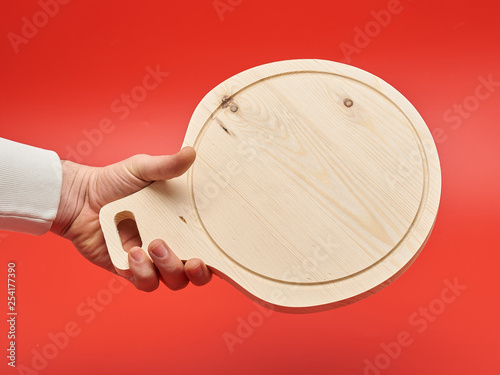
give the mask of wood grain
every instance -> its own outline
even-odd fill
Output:
[[[119,268],[128,268],[126,254],[120,245],[116,227],[118,221],[134,216],[145,248],[155,238],[163,238],[181,258],[200,257],[217,273],[256,299],[282,309],[297,312],[334,307],[357,300],[382,287],[399,275],[419,253],[430,233],[437,213],[441,185],[439,161],[434,143],[426,125],[412,105],[396,90],[375,76],[347,65],[321,60],[294,60],[268,64],[240,73],[213,89],[200,103],[193,114],[184,143],[197,149],[197,159],[187,174],[170,181],[157,182],[138,193],[104,207],[101,212],[101,223],[113,263]]]

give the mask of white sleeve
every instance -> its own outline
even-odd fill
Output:
[[[26,145],[0,138],[0,230],[5,230],[21,232],[39,235],[46,233],[50,228],[56,216],[60,198],[62,182],[62,171],[60,159],[55,152]]]

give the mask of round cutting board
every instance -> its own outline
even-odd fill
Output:
[[[282,310],[299,312],[329,308],[355,301],[385,286],[409,266],[421,250],[431,232],[438,208],[441,184],[439,160],[431,134],[415,108],[399,92],[376,76],[348,65],[320,60],[292,60],[268,64],[245,71],[227,80],[208,93],[196,108],[189,125],[184,143],[197,151],[196,161],[186,174],[173,180],[157,182],[131,196],[107,205],[101,212],[101,223],[111,257],[117,268],[128,269],[127,258],[117,233],[117,223],[130,217],[136,221],[145,248],[154,238],[163,238],[182,259],[200,257],[218,274],[255,299]]]

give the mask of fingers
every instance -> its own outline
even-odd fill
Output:
[[[174,155],[153,156],[145,155],[137,155],[129,159],[128,158],[127,168],[134,176],[142,180],[147,181],[167,180],[182,175],[191,166],[195,159],[196,153],[194,149],[190,147],[185,147]]]
[[[130,249],[128,256],[130,270],[132,274],[131,280],[137,289],[147,292],[153,291],[157,289],[159,284],[159,278],[155,268],[151,260],[142,249],[136,246]]]
[[[204,263],[199,259],[191,259],[183,263],[162,240],[156,240],[151,242],[148,249],[151,260],[140,247],[135,246],[130,249],[128,255],[130,269],[130,273],[125,274],[120,273],[127,278],[135,285],[137,289],[148,292],[157,290],[160,279],[170,290],[178,290],[182,289],[188,285],[190,281],[197,286],[201,286],[206,284],[212,279],[212,273]]]
[[[149,249],[149,253],[154,262],[165,285],[172,290],[178,290],[183,288],[189,284],[189,280],[184,271],[184,264],[179,259],[166,245],[162,240],[156,240],[151,242]]]
[[[201,286],[207,284],[211,280],[212,276],[211,272],[204,263],[204,262],[199,259],[190,259],[185,263],[184,268],[185,273],[189,279],[193,284],[197,286]]]

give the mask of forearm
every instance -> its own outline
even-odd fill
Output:
[[[40,235],[49,230],[56,216],[60,196],[62,175],[59,157],[54,152],[14,142],[0,138],[0,229]]]

